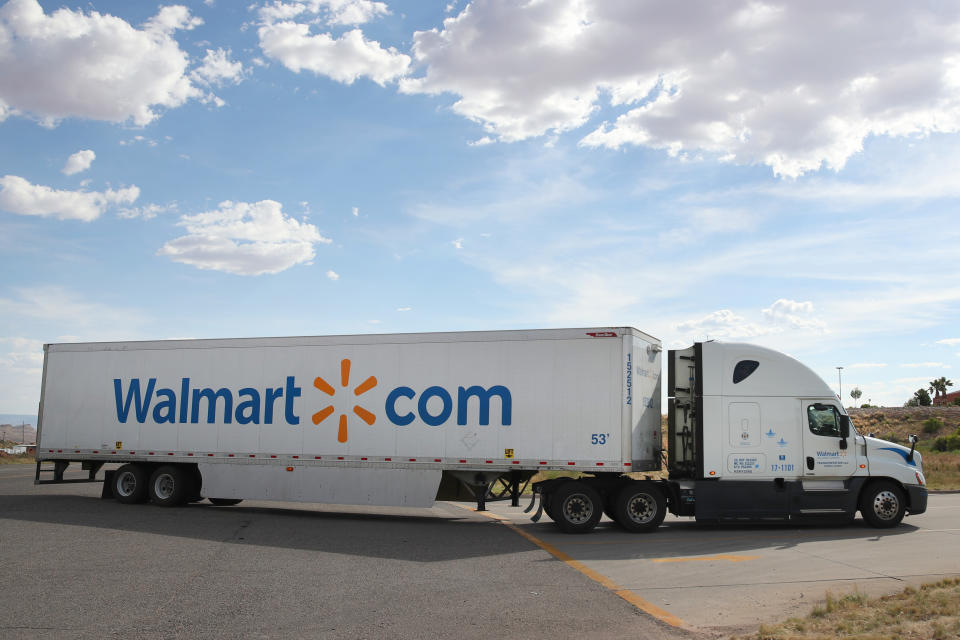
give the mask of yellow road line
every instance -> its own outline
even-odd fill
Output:
[[[525,531],[505,518],[487,511],[479,512],[468,506],[452,503],[456,506],[479,514],[495,520],[506,526],[522,537],[528,540],[587,577],[603,586],[635,607],[663,622],[674,627],[685,629],[691,629],[684,621],[665,610],[660,608],[614,582],[607,577],[592,569],[550,544]]]
[[[740,562],[759,558],[761,556],[735,555],[721,554],[719,555],[708,556],[686,557],[662,558],[651,559],[652,562],[657,563],[686,562],[711,561],[722,560],[732,562]]]

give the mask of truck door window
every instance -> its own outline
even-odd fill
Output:
[[[841,437],[840,422],[839,415],[835,407],[831,405],[824,405],[814,404],[807,407],[809,428],[812,433],[820,436]]]
[[[741,360],[736,365],[733,372],[733,383],[736,384],[750,376],[759,366],[759,362],[754,360]]]

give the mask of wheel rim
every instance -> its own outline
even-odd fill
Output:
[[[116,487],[118,494],[124,497],[130,497],[135,492],[137,483],[136,477],[132,472],[124,471],[119,476],[116,482]]]
[[[875,497],[873,503],[873,509],[876,516],[882,520],[887,521],[894,520],[899,512],[899,499],[896,494],[889,490],[885,490],[878,493]]]
[[[156,496],[161,499],[168,499],[173,495],[175,488],[175,482],[173,478],[170,474],[161,474],[156,479],[154,483],[154,492]]]
[[[564,519],[575,524],[580,524],[589,521],[593,515],[594,511],[593,501],[586,495],[577,493],[570,496],[565,499],[562,506],[562,511]]]
[[[652,521],[656,517],[657,511],[657,503],[650,494],[640,493],[631,497],[627,504],[627,514],[632,521],[641,524],[646,524]]]

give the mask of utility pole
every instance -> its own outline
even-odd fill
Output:
[[[835,367],[838,371],[838,376],[839,392],[838,397],[840,398],[841,404],[843,403],[842,396],[842,369],[845,367],[839,366]]]

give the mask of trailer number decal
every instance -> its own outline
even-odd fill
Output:
[[[514,457],[514,449],[510,448],[508,448],[504,450],[504,458],[509,459],[513,459]]]
[[[609,433],[595,433],[591,435],[591,444],[596,445],[605,445],[610,435]]]

